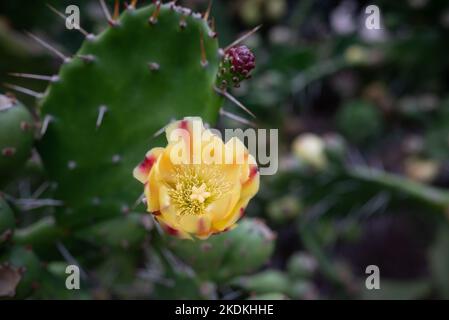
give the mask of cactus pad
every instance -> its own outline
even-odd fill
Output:
[[[185,241],[172,238],[169,241],[169,247],[179,257],[192,266],[199,276],[205,279],[219,282],[228,280],[233,277],[251,272],[259,268],[268,261],[274,249],[275,236],[271,230],[260,220],[247,218],[243,220],[234,230],[210,237],[209,239],[202,241]]]
[[[11,178],[24,163],[30,155],[34,137],[33,132],[34,125],[32,116],[25,106],[13,98],[2,95],[0,95],[0,186]]]
[[[112,217],[132,207],[140,193],[140,188],[132,177],[132,170],[146,150],[158,143],[152,136],[172,120],[186,116],[199,116],[208,122],[214,122],[218,116],[221,99],[214,90],[214,86],[221,56],[216,36],[201,15],[175,5],[157,3],[138,9],[130,7],[102,33],[94,37],[88,37],[75,57],[64,63],[59,74],[59,81],[52,83],[41,102],[41,115],[50,122],[38,146],[50,178],[58,183],[57,198],[64,201],[66,208],[63,215],[58,215],[58,222],[68,225],[84,225],[95,220]]]
[[[26,249],[20,246],[15,246],[10,250],[6,256],[0,258],[0,263],[3,267],[3,272],[8,271],[8,273],[15,272],[15,276],[17,279],[14,284],[9,290],[5,290],[5,296],[13,296],[18,299],[25,299],[33,290],[38,289],[39,283],[36,281],[40,279],[40,275],[43,271],[43,268],[38,258],[30,248]]]
[[[15,218],[13,213],[11,209],[4,199],[3,199],[1,195],[0,196],[0,246],[5,242],[11,238],[12,236],[15,225]]]

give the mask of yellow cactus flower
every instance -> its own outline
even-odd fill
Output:
[[[232,229],[243,215],[244,211],[250,200],[257,192],[259,188],[259,173],[257,164],[254,158],[239,139],[233,137],[225,144],[220,136],[205,128],[200,118],[187,118],[169,125],[166,129],[166,133],[168,144],[165,148],[153,148],[147,153],[145,158],[134,170],[134,177],[144,185],[147,208],[167,233],[182,238],[190,239],[194,236],[200,239],[205,239],[212,235]]]

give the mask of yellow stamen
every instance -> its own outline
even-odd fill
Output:
[[[225,178],[218,168],[213,166],[184,165],[186,166],[177,166],[174,181],[177,181],[175,186],[169,186],[169,194],[174,205],[177,207],[179,215],[199,215],[204,214],[207,206],[216,199],[221,197],[222,195],[230,190],[229,183],[225,182]]]

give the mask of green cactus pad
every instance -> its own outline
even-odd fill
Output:
[[[254,275],[237,278],[233,283],[240,287],[244,288],[248,292],[260,294],[268,294],[274,292],[287,292],[290,284],[290,280],[283,272],[275,270],[267,270]]]
[[[195,278],[183,273],[173,275],[171,280],[174,282],[170,285],[156,283],[154,289],[153,296],[157,299],[177,300],[206,299],[202,294],[201,289],[201,283]]]
[[[168,241],[170,249],[179,257],[192,266],[201,278],[214,281],[220,282],[228,280],[236,276],[246,274],[259,268],[268,261],[274,249],[274,241],[275,237],[271,230],[260,220],[247,218],[242,220],[236,229],[213,236],[206,240],[200,241],[191,241],[179,240],[171,238]]]
[[[3,199],[1,195],[0,196],[0,246],[5,242],[10,239],[13,233],[15,225],[15,220],[14,215],[11,209],[4,199]]]
[[[110,219],[85,228],[76,232],[75,236],[86,240],[99,246],[106,245],[109,247],[126,249],[139,247],[144,240],[147,232],[142,222],[142,214],[130,213],[125,217],[121,217],[114,219]]]
[[[30,113],[24,105],[12,98],[0,94],[0,186],[5,184],[8,180],[16,174],[19,168],[23,165],[30,155],[34,137],[33,130],[34,126],[32,117]]]
[[[173,119],[179,119],[185,116],[201,116],[205,122],[214,122],[218,116],[218,111],[222,100],[213,89],[220,59],[220,50],[214,33],[200,15],[171,4],[154,4],[138,9],[127,9],[116,22],[104,32],[92,39],[86,39],[77,55],[63,65],[59,74],[59,81],[51,84],[41,103],[42,118],[50,121],[47,129],[38,146],[39,151],[51,179],[58,183],[57,198],[64,201],[66,207],[57,218],[58,222],[69,226],[81,225],[118,215],[132,207],[142,191],[141,186],[132,176],[132,171],[148,150],[159,143],[152,136]]]
[[[20,279],[15,289],[15,293],[14,298],[19,299],[23,299],[29,296],[33,290],[37,289],[39,286],[40,275],[44,270],[38,258],[32,250],[20,246],[16,246],[10,249],[6,256],[0,258],[0,265],[9,266],[19,272]]]

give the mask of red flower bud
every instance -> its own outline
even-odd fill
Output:
[[[239,87],[241,82],[242,81],[251,77],[250,73],[255,67],[255,57],[251,50],[247,47],[243,45],[239,46],[232,47],[225,52],[224,57],[219,67],[219,72],[217,78],[218,86],[223,89],[225,89],[230,86]]]

